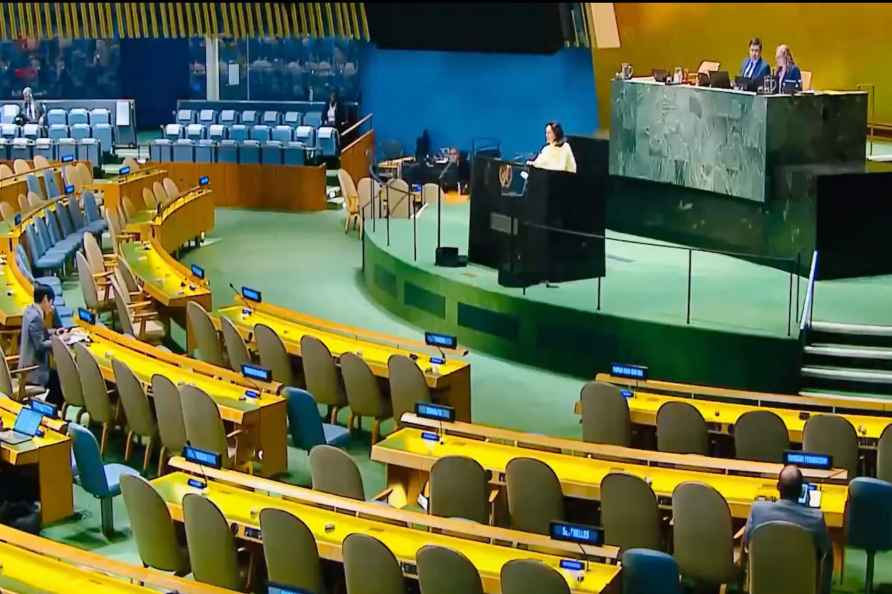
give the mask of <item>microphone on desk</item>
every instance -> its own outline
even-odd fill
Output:
[[[203,488],[207,488],[208,484],[209,484],[208,479],[203,467],[203,463],[197,462],[197,464],[203,480],[204,486]],[[186,446],[194,449],[192,445],[190,439],[185,441]]]
[[[240,293],[236,288],[231,282],[228,282],[228,285],[233,291],[236,295],[240,295]]]

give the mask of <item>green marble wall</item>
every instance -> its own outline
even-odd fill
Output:
[[[865,93],[850,93],[789,96],[762,96],[734,91],[686,86],[668,86],[651,82],[613,80],[611,93],[612,109],[609,170],[611,175],[665,183],[726,196],[765,202],[770,200],[774,173],[779,166],[849,162],[864,158],[867,104]]]

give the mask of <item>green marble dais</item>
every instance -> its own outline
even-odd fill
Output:
[[[686,86],[668,86],[644,80],[623,81],[613,80],[611,92],[612,107],[609,174],[659,182],[762,202],[770,199],[771,178],[778,165],[839,163],[863,158],[866,127],[866,93],[827,93],[792,96],[761,96],[751,93]]]

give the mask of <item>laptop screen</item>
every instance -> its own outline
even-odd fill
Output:
[[[39,427],[42,416],[40,413],[30,408],[22,408],[17,416],[14,428],[16,432],[30,436],[35,436]]]

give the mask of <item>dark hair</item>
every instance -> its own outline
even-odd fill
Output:
[[[804,480],[800,469],[794,465],[787,465],[781,470],[778,480],[778,490],[782,499],[795,501],[799,498]]]
[[[49,286],[44,284],[35,284],[33,293],[34,303],[41,303],[47,297],[52,303],[55,298],[54,290]]]
[[[753,37],[749,42],[748,47],[757,46],[761,49],[763,48],[762,42],[760,38],[756,37]]]
[[[553,121],[546,123],[546,127],[551,127],[556,143],[562,143],[564,140],[564,132],[560,123]]]

